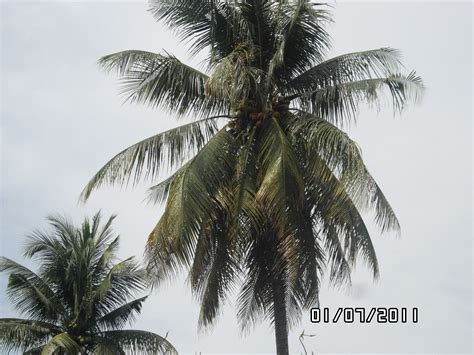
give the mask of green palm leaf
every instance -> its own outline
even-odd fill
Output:
[[[402,69],[402,65],[400,61],[400,52],[391,48],[381,48],[372,50],[344,54],[327,60],[319,64],[299,75],[295,77],[286,85],[285,89],[300,92],[306,92],[320,88],[346,83],[354,81],[375,78],[382,78],[398,72]]]
[[[8,353],[14,350],[26,350],[37,346],[46,343],[49,337],[58,332],[60,332],[60,328],[53,324],[34,320],[28,320],[9,318],[0,319],[0,349]]]
[[[288,223],[288,214],[291,213],[291,209],[297,209],[302,203],[304,187],[302,177],[298,167],[297,162],[290,144],[278,121],[273,117],[268,123],[268,130],[262,140],[258,159],[262,166],[261,173],[261,183],[255,198],[262,205],[270,209],[272,217],[276,223]]]
[[[201,303],[201,308],[199,318],[199,326],[205,327],[210,325],[217,315],[226,298],[226,291],[232,288],[240,271],[240,267],[237,259],[234,254],[236,241],[226,228],[227,224],[225,219],[228,218],[225,209],[220,209],[213,218],[203,225],[196,247],[194,260],[190,273],[190,280],[194,291]]]
[[[374,277],[378,277],[378,264],[375,251],[369,234],[365,224],[350,196],[345,185],[339,181],[322,158],[314,150],[311,154],[312,168],[305,177],[312,187],[306,191],[310,203],[314,205],[313,216],[323,234],[325,246],[328,251],[328,260],[331,265],[330,280],[337,284],[350,280],[351,266],[354,266],[358,256],[362,256],[373,273]]]
[[[64,332],[56,335],[44,346],[41,352],[41,355],[48,355],[57,353],[57,351],[60,351],[68,353],[77,353],[81,351],[81,347],[77,343],[68,333]]]
[[[217,130],[216,124],[214,120],[222,116],[218,116],[192,122],[187,124],[158,134],[141,141],[124,150],[118,154],[103,166],[95,175],[86,186],[81,194],[83,201],[88,199],[92,191],[100,187],[103,183],[113,184],[117,183],[121,184],[128,183],[131,178],[135,184],[141,178],[145,169],[146,169],[145,177],[155,178],[158,173],[161,166],[165,160],[169,164],[170,168],[182,162],[193,150],[199,151],[209,139]]]
[[[255,49],[252,44],[242,43],[233,51],[227,56],[222,59],[214,68],[211,76],[206,84],[206,88],[207,92],[210,96],[220,98],[230,103],[230,107],[235,107],[249,96],[250,92],[254,92],[259,82],[263,76],[263,71],[251,64],[256,60],[255,55]]]
[[[158,20],[162,21],[172,29],[177,31],[178,35],[181,40],[191,42],[191,53],[194,54],[204,49],[208,48],[211,53],[210,59],[211,63],[220,59],[228,55],[233,49],[233,45],[247,36],[248,29],[240,14],[239,9],[224,1],[209,0],[205,1],[198,1],[186,0],[182,1],[170,0],[150,0],[150,10],[153,16]]]
[[[354,118],[358,112],[360,103],[365,102],[376,106],[380,105],[383,89],[388,90],[395,111],[401,111],[405,106],[407,102],[415,101],[420,97],[423,90],[423,85],[420,78],[413,72],[406,76],[401,74],[393,74],[387,77],[361,80],[346,82],[330,86],[326,86],[315,90],[292,96],[298,99],[304,108],[311,108],[311,112],[327,120],[337,124],[342,124]]]
[[[147,296],[141,298],[133,300],[113,310],[101,317],[97,321],[98,325],[105,329],[120,329],[124,327],[127,322],[132,322],[134,319],[136,314],[139,314],[141,310],[143,302],[147,299]]]
[[[139,330],[114,330],[112,331],[107,331],[102,333],[102,337],[118,344],[123,349],[134,354],[177,354],[177,350],[173,346],[166,338],[150,332]]]
[[[394,212],[378,185],[367,169],[363,161],[360,149],[355,142],[351,140],[347,134],[332,124],[311,114],[302,113],[299,120],[290,128],[297,139],[305,141],[307,152],[308,170],[320,177],[323,183],[331,183],[334,174],[341,179],[341,193],[348,194],[358,208],[362,210],[370,209],[376,212],[376,221],[382,231],[392,230],[396,232],[400,231],[400,225]],[[330,169],[320,169],[320,159],[327,165]]]
[[[184,64],[172,55],[163,55],[145,51],[129,50],[112,54],[102,57],[98,63],[107,70],[116,70],[121,78],[121,90],[126,99],[131,102],[145,103],[166,109],[173,113],[184,114],[190,112],[206,115],[228,111],[228,104],[221,99],[219,99],[205,94],[205,84],[209,79],[208,75]]]
[[[330,38],[324,26],[330,21],[329,13],[324,9],[304,0],[299,0],[294,2],[283,2],[279,3],[273,14],[276,27],[276,33],[275,37],[276,41],[274,54],[270,61],[268,72],[270,76],[274,76],[278,85],[286,88],[286,83],[293,77],[307,70],[312,63],[322,61],[325,54],[330,45]]]
[[[9,272],[10,274],[7,289],[7,294],[11,301],[20,312],[26,313],[32,318],[38,320],[45,320],[56,321],[58,316],[64,309],[62,304],[48,284],[39,276],[32,271],[10,259],[4,257],[0,257],[0,272]]]
[[[152,264],[160,265],[162,262],[171,263],[170,255],[166,252],[172,247],[174,251],[172,257],[174,261],[172,270],[175,270],[178,264],[185,265],[190,265],[192,253],[196,243],[196,239],[201,223],[213,215],[213,196],[227,179],[231,176],[235,162],[235,138],[224,128],[217,133],[186,166],[174,180],[170,188],[165,212],[150,236],[148,244],[148,254],[157,253],[150,260]],[[160,268],[163,276],[167,273]]]
[[[170,176],[166,179],[148,189],[149,194],[146,199],[150,202],[155,204],[159,203],[163,203],[167,200],[171,188],[176,179],[186,170],[190,162],[187,162],[180,168]]]

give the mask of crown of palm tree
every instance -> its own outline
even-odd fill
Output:
[[[121,77],[123,93],[128,100],[143,103],[195,118],[193,122],[150,137],[122,151],[108,162],[91,180],[81,194],[84,199],[103,184],[136,182],[144,177],[154,180],[161,168],[177,169],[169,178],[150,189],[150,199],[155,202],[166,202],[165,212],[150,235],[147,246],[148,267],[159,276],[172,275],[183,267],[189,270],[191,285],[202,302],[200,324],[206,325],[212,322],[227,294],[239,281],[243,282],[239,298],[239,317],[243,328],[264,317],[283,325],[279,338],[284,338],[287,326],[298,320],[302,310],[317,303],[320,276],[326,266],[333,283],[349,281],[350,272],[358,257],[364,258],[376,278],[378,271],[376,254],[360,212],[368,209],[375,211],[375,220],[382,231],[399,230],[398,220],[378,185],[364,165],[359,147],[340,128],[356,119],[361,103],[380,105],[384,92],[390,97],[395,111],[402,110],[409,101],[418,99],[423,88],[421,80],[414,72],[404,75],[398,50],[387,48],[352,53],[326,59],[331,40],[324,27],[331,18],[326,6],[302,0],[287,1],[151,0],[151,14],[177,32],[180,38],[190,43],[191,53],[208,52],[206,71],[202,72],[184,64],[172,55],[132,50],[106,55],[99,62],[107,70],[117,70]],[[287,353],[283,346],[278,352]]]
[[[0,349],[7,351],[22,350],[28,354],[123,354],[127,351],[146,354],[167,353],[176,354],[174,347],[164,338],[156,334],[145,331],[123,329],[140,312],[146,297],[134,299],[134,295],[144,290],[148,282],[144,270],[140,268],[132,258],[116,263],[115,254],[119,244],[119,237],[113,235],[111,225],[114,217],[109,218],[105,225],[101,226],[99,212],[90,221],[86,219],[80,228],[76,228],[67,219],[60,217],[52,217],[48,219],[53,229],[51,233],[35,232],[30,237],[24,255],[41,263],[37,273],[5,257],[0,257],[0,271],[10,272],[7,293],[12,303],[28,319],[0,319]]]

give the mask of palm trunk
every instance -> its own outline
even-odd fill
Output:
[[[287,319],[286,304],[284,288],[283,282],[280,278],[276,277],[274,278],[272,287],[273,289],[274,317],[275,336],[276,342],[276,351],[277,355],[289,355],[288,338],[288,330]]]

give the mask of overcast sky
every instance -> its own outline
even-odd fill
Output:
[[[374,284],[362,264],[354,276],[352,290],[336,290],[325,286],[320,294],[321,305],[335,311],[339,307],[419,307],[419,324],[310,324],[308,314],[290,334],[290,349],[299,354],[302,350],[297,337],[303,331],[317,336],[306,340],[307,348],[318,352],[347,353],[472,353],[472,145],[472,4],[468,2],[397,2],[338,2],[333,11],[335,22],[330,28],[334,42],[333,55],[388,46],[401,49],[407,70],[415,69],[424,79],[427,88],[423,103],[394,118],[388,105],[378,113],[368,110],[362,111],[357,126],[351,127],[349,133],[360,144],[367,165],[383,189],[401,221],[402,236],[379,235],[369,222],[380,264],[381,278]],[[148,13],[146,1],[126,2],[34,2],[2,1],[1,38],[1,254],[24,263],[21,254],[25,235],[36,228],[46,228],[45,216],[56,211],[71,216],[76,223],[101,208],[104,215],[118,214],[114,228],[121,236],[120,256],[142,255],[147,236],[162,212],[162,207],[144,205],[146,183],[134,189],[106,188],[95,193],[86,205],[77,204],[78,195],[89,178],[115,153],[141,139],[172,127],[178,123],[171,115],[140,106],[122,103],[115,78],[101,71],[95,63],[100,56],[123,49],[166,50],[189,64],[199,65],[201,58],[190,58],[185,48]],[[142,314],[132,327],[164,334],[169,331],[169,338],[182,353],[274,353],[273,332],[265,322],[246,337],[239,336],[232,297],[213,329],[203,333],[197,333],[198,306],[185,284],[184,277],[159,289],[146,301]],[[6,277],[0,277],[1,317],[17,316],[5,298]]]

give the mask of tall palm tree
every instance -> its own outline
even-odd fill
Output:
[[[421,79],[413,72],[404,75],[398,50],[383,48],[346,54],[330,59],[326,58],[331,40],[324,27],[331,19],[327,6],[304,0],[273,1],[267,0],[230,1],[154,0],[150,4],[153,16],[175,30],[181,39],[190,44],[191,53],[207,51],[207,66],[202,72],[185,64],[172,55],[130,50],[107,55],[99,63],[108,70],[117,70],[122,79],[123,92],[129,101],[143,103],[193,118],[192,122],[150,137],[122,151],[105,164],[82,191],[84,201],[102,184],[124,184],[146,178],[154,180],[162,169],[168,168],[174,171],[169,178],[150,188],[150,198],[153,202],[166,202],[164,213],[149,237],[147,247],[148,268],[159,277],[171,276],[183,268],[189,270],[191,286],[201,301],[200,325],[207,326],[214,320],[229,291],[241,284],[238,315],[244,330],[263,317],[274,323],[277,354],[288,354],[288,328],[300,319],[301,311],[317,304],[321,274],[328,268],[330,280],[336,283],[348,282],[357,257],[364,259],[376,278],[378,274],[376,254],[360,211],[371,210],[382,231],[399,230],[399,223],[384,195],[364,164],[359,147],[340,129],[355,120],[361,103],[379,105],[386,92],[396,112],[402,110],[408,101],[416,100],[423,88]]]
[[[125,354],[126,350],[138,354],[177,353],[173,346],[163,337],[147,331],[123,329],[140,312],[143,304],[147,297],[133,298],[135,294],[145,289],[148,283],[145,271],[131,258],[116,263],[115,254],[119,245],[119,236],[114,236],[111,226],[114,217],[109,218],[105,224],[100,224],[100,213],[96,213],[90,222],[87,218],[80,228],[76,228],[67,219],[60,217],[49,217],[52,231],[48,233],[34,232],[29,238],[24,255],[40,263],[37,273],[14,261],[4,257],[0,257],[0,271],[9,273],[7,293],[14,306],[22,313],[26,315],[27,319],[0,318],[0,350],[5,351],[20,350],[27,354]]]

